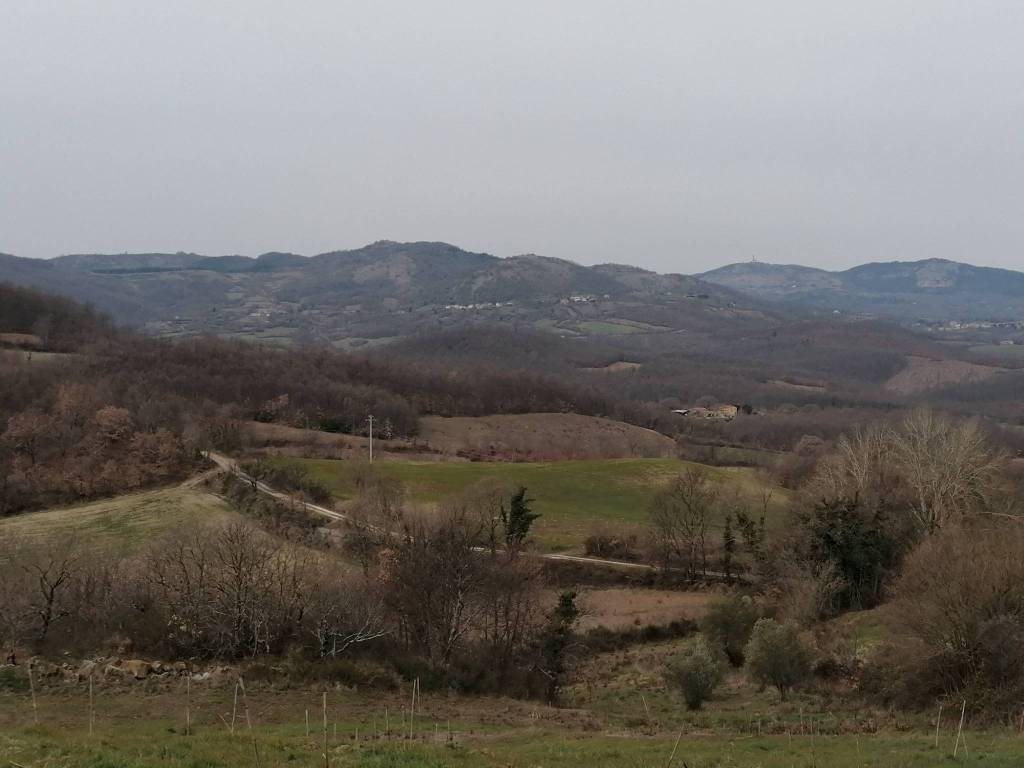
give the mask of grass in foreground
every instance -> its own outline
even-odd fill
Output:
[[[24,694],[0,693],[0,765],[81,768],[163,766],[194,768],[209,766],[324,766],[320,692],[266,689],[254,691],[249,700],[254,729],[248,731],[240,704],[234,736],[230,732],[231,684],[211,690],[192,685],[190,728],[186,734],[184,692],[127,690],[99,691],[94,734],[88,732],[88,698],[83,690],[39,697],[40,725],[33,724],[32,706]],[[330,694],[327,736],[331,766],[418,767],[460,766],[488,768],[589,765],[616,768],[666,765],[680,730],[609,729],[570,710],[552,710],[522,702],[427,697],[409,741],[399,713],[403,701],[334,690]],[[863,768],[931,768],[935,766],[1019,766],[1024,755],[1024,738],[1009,731],[967,731],[965,740],[969,750],[952,759],[954,733],[944,730],[937,748],[931,730],[924,721],[906,733],[824,735],[794,732],[761,736],[727,728],[708,733],[684,725],[673,765],[765,768]],[[383,708],[388,703],[392,714],[390,738],[383,740]],[[308,707],[310,722],[308,734],[304,714]]]
[[[669,480],[687,467],[688,463],[674,459],[614,459],[537,463],[381,461],[377,465],[381,471],[405,484],[413,500],[422,503],[435,503],[460,493],[483,479],[494,479],[510,485],[524,485],[535,502],[534,509],[542,515],[534,526],[535,535],[542,545],[556,549],[580,549],[585,538],[601,524],[609,524],[616,530],[638,529],[647,522],[651,499]],[[352,499],[354,492],[350,463],[341,460],[278,458],[277,462],[299,464],[341,500]],[[737,493],[750,504],[752,513],[759,513],[763,486],[761,477],[753,470],[737,468],[708,468],[708,473],[721,484],[723,493]],[[781,523],[787,492],[773,487],[768,522],[769,527]]]

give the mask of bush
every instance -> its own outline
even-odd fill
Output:
[[[639,627],[633,626],[620,629],[610,629],[606,627],[594,627],[578,638],[579,645],[588,653],[593,655],[622,650],[640,644],[685,638],[697,631],[697,625],[690,620],[683,618],[664,625],[649,624]]]
[[[697,637],[687,642],[683,649],[669,661],[666,676],[668,684],[680,691],[689,710],[699,710],[703,703],[710,699],[715,689],[722,681],[726,665],[720,650],[704,637]]]
[[[812,665],[812,653],[800,637],[797,625],[791,622],[780,623],[772,619],[761,619],[755,624],[745,651],[748,670],[755,681],[763,685],[771,685],[778,689],[781,699],[785,700],[788,691],[810,677]]]
[[[885,691],[908,704],[930,705],[937,696],[956,694],[983,705],[987,715],[1000,719],[1010,715],[1019,716],[1021,698],[1024,694],[1024,532],[1016,521],[1009,525],[970,529],[947,529],[929,539],[909,557],[896,588],[898,610],[893,612],[905,644],[892,647],[886,655],[886,667],[880,681]]]
[[[893,518],[882,503],[867,509],[857,497],[823,500],[809,510],[797,514],[797,535],[794,543],[795,559],[810,565],[819,576],[830,572],[837,580],[832,594],[822,595],[821,619],[846,610],[860,610],[875,607],[882,599],[886,578],[898,565],[910,543],[911,537],[903,521]]]
[[[707,614],[702,622],[702,629],[708,640],[722,650],[732,666],[741,667],[744,661],[744,649],[749,640],[754,626],[758,618],[758,611],[752,600],[745,596],[731,596],[716,601],[710,606]]]
[[[587,537],[584,543],[585,552],[586,556],[619,560],[632,561],[637,559],[637,537],[633,535],[624,537],[607,530],[599,530]]]

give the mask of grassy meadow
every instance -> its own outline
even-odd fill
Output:
[[[542,515],[534,525],[535,536],[543,546],[561,550],[579,550],[585,538],[599,526],[605,525],[619,531],[640,530],[647,519],[650,504],[657,491],[688,466],[686,462],[673,459],[612,459],[602,460],[530,463],[383,461],[376,463],[379,471],[404,483],[413,501],[426,504],[434,504],[464,491],[474,484],[486,479],[527,487],[535,509]],[[756,471],[743,468],[708,468],[709,475],[718,483],[725,499],[735,494],[757,515],[760,511],[764,480]],[[280,457],[276,462],[302,465],[316,479],[325,484],[337,499],[344,501],[354,496],[352,463],[334,459],[301,459]],[[767,521],[769,527],[783,522],[787,491],[772,486]]]
[[[783,712],[713,723],[713,715],[687,713],[677,702],[672,716],[644,718],[637,691],[626,707],[640,713],[629,725],[618,725],[580,708],[552,709],[528,702],[426,693],[411,728],[407,720],[408,700],[404,692],[370,694],[333,686],[327,693],[327,749],[331,766],[528,768],[590,765],[611,768],[666,766],[679,738],[673,765],[678,767],[783,768],[826,766],[830,768],[932,768],[936,766],[1018,767],[1024,754],[1024,737],[1010,730],[967,731],[957,759],[952,758],[957,717],[945,718],[936,747],[933,722],[923,717],[879,730],[835,732],[836,715],[796,701]],[[38,692],[36,725],[28,691],[0,689],[0,765],[21,767],[108,768],[240,766],[325,766],[322,689],[248,685],[249,731],[240,699],[231,735],[234,682],[194,683],[186,700],[184,680],[117,685],[101,684],[95,688],[93,731],[89,732],[88,686]]]
[[[160,535],[198,523],[214,523],[237,519],[237,514],[220,498],[197,488],[179,486],[131,494],[84,504],[30,513],[0,519],[0,536],[18,541],[49,541],[55,538],[72,539],[82,545],[114,554],[129,554]]]

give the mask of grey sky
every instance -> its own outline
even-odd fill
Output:
[[[39,257],[67,252],[185,250],[214,254],[289,250],[308,254],[380,240],[441,240],[499,255],[533,252],[589,263],[619,261],[667,271],[691,272],[750,257],[834,267],[874,260],[939,256],[998,266],[1024,267],[1024,3],[978,0],[607,2],[596,0],[408,2],[159,0],[0,0],[0,251]]]

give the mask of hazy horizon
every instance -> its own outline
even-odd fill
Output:
[[[1024,237],[1020,210],[1024,152],[1018,129],[1024,117],[1024,5],[1010,2],[869,2],[839,5],[797,0],[774,5],[731,2],[654,2],[627,6],[606,1],[516,4],[309,1],[286,5],[266,1],[151,4],[114,0],[43,0],[6,4],[0,36],[1,104],[0,252],[43,259],[66,253],[177,252],[254,255],[275,250],[314,254],[381,240],[448,242],[468,250],[507,256],[531,252],[586,264],[618,261],[662,272],[694,273],[749,259],[839,270],[865,262],[942,258],[1016,269]]]
[[[379,240],[350,247],[336,248],[316,253],[299,253],[293,250],[264,251],[248,254],[236,252],[222,253],[202,253],[194,250],[180,249],[172,251],[153,250],[92,252],[78,251],[46,257],[24,257],[46,260],[67,256],[94,255],[115,256],[125,256],[158,254],[167,255],[187,254],[202,258],[226,258],[241,257],[254,259],[269,253],[286,253],[307,258],[333,253],[357,250],[370,246],[378,242],[396,242],[401,245],[423,242],[437,242],[458,247],[465,251],[504,258],[519,256],[536,256],[562,258],[548,254],[527,253],[503,255],[484,250],[464,248],[458,244],[445,241],[392,241],[388,239]],[[853,267],[883,261],[921,261],[917,260],[892,259],[857,262],[848,266],[823,267],[797,261],[775,261],[763,259],[755,259],[759,263],[780,266],[808,267],[837,272]],[[576,263],[587,266],[610,263],[640,267],[661,273],[680,272],[676,270],[668,270],[645,267],[637,262],[624,260],[611,262]],[[703,269],[681,274],[701,274],[738,263],[746,263],[752,260],[748,259],[713,265]],[[1002,267],[977,263],[967,260],[953,260],[975,266],[1020,271],[1024,270],[1013,266]],[[0,248],[0,254],[7,253]]]

